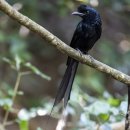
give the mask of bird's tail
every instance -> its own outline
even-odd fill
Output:
[[[61,83],[56,96],[53,107],[56,106],[64,97],[64,106],[65,108],[67,104],[69,99],[70,99],[70,95],[72,87],[72,86],[76,72],[78,65],[78,61],[74,60],[75,59],[70,59],[69,63],[67,64],[67,68],[64,75]]]

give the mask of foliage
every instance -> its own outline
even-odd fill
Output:
[[[8,122],[7,120],[8,120],[9,113],[15,111],[14,107],[13,109],[14,102],[16,98],[17,95],[21,95],[22,94],[23,96],[23,92],[22,92],[18,90],[21,79],[23,76],[33,73],[37,75],[42,77],[43,79],[50,80],[51,78],[45,74],[43,73],[38,69],[30,63],[27,63],[22,60],[21,59],[17,54],[14,61],[13,61],[7,58],[3,58],[3,62],[4,61],[9,64],[11,68],[15,70],[17,73],[16,83],[15,84],[14,89],[11,89],[8,85],[9,89],[5,89],[7,90],[6,95],[3,95],[3,93],[1,93],[0,106],[4,109],[5,109],[6,112],[4,117],[3,122],[1,125],[3,128],[3,130]],[[19,120],[18,121],[19,126],[20,130],[28,130],[28,122],[27,118],[25,119],[21,119],[19,118],[14,120],[17,120],[15,121]],[[21,116],[24,117],[25,117],[26,114],[26,117],[27,117],[27,113]],[[30,69],[25,71],[22,68],[24,67],[24,69]]]
[[[28,130],[29,120],[38,114],[43,116],[50,112],[53,103],[45,99],[45,93],[53,95],[56,90],[58,78],[61,73],[63,73],[61,62],[65,62],[62,55],[58,54],[55,49],[45,44],[44,41],[14,21],[10,19],[2,13],[0,13],[0,77],[0,106],[4,111],[0,116],[4,115],[4,112],[15,113],[14,105],[20,106],[19,111],[16,116],[15,120],[19,125],[20,130]],[[81,3],[89,4],[98,9],[101,14],[103,21],[103,34],[101,40],[96,44],[94,49],[90,53],[99,60],[107,64],[128,74],[130,73],[130,65],[129,61],[130,57],[130,41],[129,37],[130,31],[129,32],[130,22],[129,12],[130,0],[104,0],[100,1],[96,0],[55,0],[57,1],[49,0],[42,1],[32,0],[24,0],[20,1],[16,0],[7,0],[10,4],[18,8],[20,12],[21,12],[42,25],[67,43],[70,40],[77,21],[69,14]],[[124,120],[127,105],[124,85],[115,81],[110,77],[96,71],[86,66],[79,67],[77,75],[70,100],[69,106],[67,108],[68,113],[75,119],[77,119],[74,129],[89,128],[94,130],[96,125],[104,125],[105,129],[110,129],[110,123],[116,122]],[[20,74],[20,82],[23,76],[22,86],[26,88],[24,92],[20,90],[14,91],[13,85],[19,74]],[[30,82],[33,82],[34,86],[38,86],[41,85],[43,89],[41,89],[42,96],[38,93],[38,89],[36,87],[30,89],[36,92],[32,94],[32,98],[28,93]],[[50,80],[50,77],[40,71],[43,69],[53,77],[54,81],[48,83],[48,85],[44,82],[41,83],[42,79]],[[60,118],[61,107],[61,103],[53,113],[56,117]],[[24,97],[25,104],[18,101],[14,103],[13,97]],[[41,78],[33,78],[31,74],[35,74]],[[37,130],[41,130],[40,126],[37,126]],[[45,86],[49,90],[46,92]],[[37,107],[32,107],[35,103]],[[31,64],[34,63],[38,68]],[[26,101],[25,98],[30,100]],[[29,76],[30,80],[27,80]],[[27,93],[28,97],[25,96]]]
[[[92,96],[84,94],[84,92],[75,82],[74,87],[74,88],[72,92],[69,108],[68,106],[67,111],[75,117],[75,116],[79,116],[80,117],[79,120],[77,120],[78,123],[76,127],[77,127],[77,129],[85,128],[89,129],[96,129],[96,125],[100,126],[101,123],[102,127],[104,124],[107,129],[107,127],[110,128],[112,123],[121,121],[124,119],[127,109],[127,102],[122,100],[125,100],[125,98],[122,99],[116,98],[111,95],[106,91],[105,90],[101,98],[95,98]],[[72,109],[71,111],[68,109]],[[76,114],[79,113],[78,115]],[[77,107],[78,105],[78,109]],[[73,109],[73,113],[72,111]]]

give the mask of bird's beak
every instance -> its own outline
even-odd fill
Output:
[[[82,17],[83,15],[84,17],[84,14],[79,12],[73,12],[72,15],[77,15]]]

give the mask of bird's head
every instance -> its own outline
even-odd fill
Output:
[[[93,19],[97,17],[98,15],[100,17],[98,12],[93,8],[89,6],[85,5],[84,6],[83,4],[79,6],[76,12],[73,12],[72,15],[76,15],[79,16],[84,19],[89,19],[87,18],[92,19]]]

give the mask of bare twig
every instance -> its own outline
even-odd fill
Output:
[[[12,110],[13,104],[14,103],[18,90],[18,88],[20,83],[21,75],[19,71],[18,74],[14,88],[14,94],[12,98],[12,107],[11,105],[10,109],[7,110],[4,117],[3,124],[2,123],[4,129],[4,127],[5,127],[7,122],[10,110],[11,108]]]
[[[34,32],[35,32],[39,35],[51,45],[55,46],[55,47],[63,53],[64,53],[75,59],[98,70],[107,74],[108,74],[119,81],[124,82],[122,83],[129,84],[130,86],[130,77],[127,75],[102,63],[94,59],[94,58],[87,55],[82,55],[77,51],[67,45],[59,39],[44,28],[27,17],[23,15],[16,10],[11,6],[4,0],[0,0],[0,10],[7,14],[9,16],[14,19],[18,22]]]

